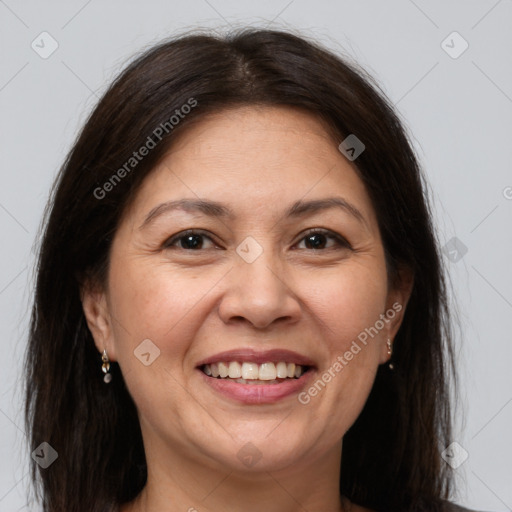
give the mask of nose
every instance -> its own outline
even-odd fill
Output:
[[[282,266],[272,258],[266,257],[264,252],[257,260],[251,263],[247,263],[240,258],[226,277],[226,288],[219,306],[219,315],[225,324],[246,323],[259,330],[267,329],[276,324],[294,323],[299,319],[301,310],[300,303],[297,296],[291,287]]]

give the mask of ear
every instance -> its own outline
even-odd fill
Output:
[[[87,284],[81,288],[81,294],[82,306],[88,327],[93,337],[98,352],[102,353],[105,349],[111,362],[116,360],[111,317],[109,311],[106,294],[105,292],[97,287]]]
[[[407,268],[403,268],[399,271],[395,282],[388,292],[386,303],[386,310],[383,315],[385,324],[384,333],[385,339],[383,340],[381,354],[381,363],[385,363],[390,359],[390,355],[388,354],[387,339],[390,339],[392,343],[402,323],[407,305],[413,288],[414,280],[413,272]]]

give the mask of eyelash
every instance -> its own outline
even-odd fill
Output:
[[[340,248],[345,248],[352,249],[350,243],[343,237],[329,230],[321,228],[312,228],[305,231],[298,243],[302,242],[306,237],[317,234],[334,240]],[[188,236],[201,236],[207,238],[215,244],[215,242],[207,232],[199,229],[188,229],[190,230],[183,231],[174,235],[165,241],[163,247],[167,249],[171,249],[175,243]],[[312,251],[323,251],[337,249],[334,247],[327,247],[329,248],[317,249],[305,249]],[[188,249],[181,247],[178,248],[187,252],[197,252],[202,249]]]

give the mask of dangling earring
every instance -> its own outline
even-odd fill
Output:
[[[388,355],[391,356],[392,354],[392,344],[390,339],[389,338],[387,339]],[[394,366],[393,363],[390,362],[388,366],[390,370],[394,370]],[[390,358],[391,360],[391,357]]]
[[[106,384],[110,383],[112,379],[112,374],[109,373],[110,368],[110,364],[106,349],[104,349],[102,356],[102,370],[104,374],[105,374],[103,379]]]

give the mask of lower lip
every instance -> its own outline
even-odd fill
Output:
[[[306,387],[315,372],[311,369],[305,373],[298,379],[288,379],[278,384],[242,384],[229,379],[223,379],[208,377],[202,370],[198,370],[205,382],[217,392],[231,399],[247,404],[268,404],[275,403],[285,398],[298,393]]]

